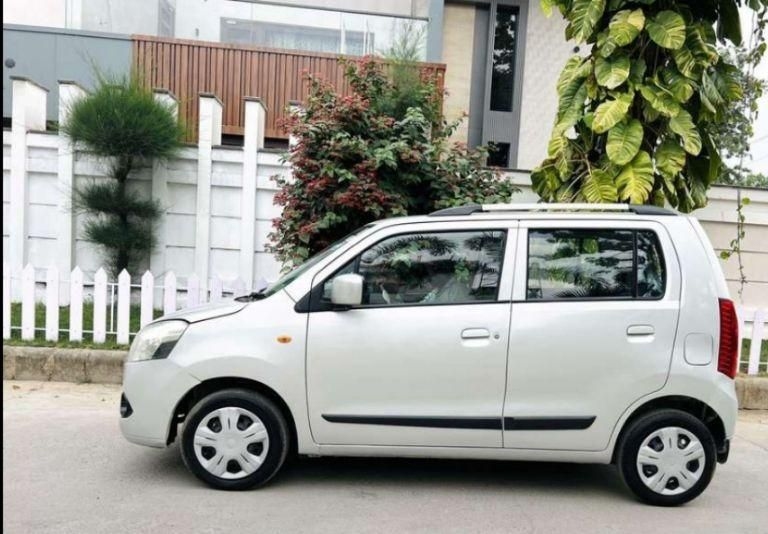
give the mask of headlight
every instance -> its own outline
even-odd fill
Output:
[[[189,323],[179,320],[168,320],[148,325],[141,330],[133,341],[125,362],[132,362],[156,359],[162,359],[167,358],[173,348],[187,327]]]

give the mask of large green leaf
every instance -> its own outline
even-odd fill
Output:
[[[584,103],[587,97],[587,86],[586,79],[580,78],[574,78],[571,82],[560,94],[557,121],[555,127],[555,132],[559,133],[563,133],[578,122],[582,117],[584,113]]]
[[[697,155],[701,152],[702,142],[700,134],[694,123],[690,114],[686,110],[681,110],[678,114],[670,119],[669,124],[669,128],[682,139],[685,151],[692,155]]]
[[[572,56],[566,63],[558,79],[557,88],[559,99],[556,125],[555,128],[556,132],[562,133],[580,120],[584,111],[584,102],[587,96],[587,90],[586,79],[590,72],[591,66],[585,59],[579,56]]]
[[[686,26],[683,17],[675,11],[666,10],[660,12],[646,23],[646,28],[650,37],[655,43],[664,48],[676,50],[682,47],[686,39]]]
[[[606,146],[606,150],[610,161],[618,165],[624,165],[630,162],[638,152],[643,139],[644,130],[642,124],[636,119],[620,122],[608,131]]]
[[[630,83],[636,86],[642,83],[647,69],[647,64],[643,58],[638,58],[633,61],[630,70],[630,75],[629,77]]]
[[[552,15],[554,4],[555,6],[555,1],[553,0],[540,0],[540,6],[546,17],[550,17]]]
[[[571,22],[570,26],[573,39],[577,42],[582,42],[587,40],[592,34],[605,9],[605,0],[574,0],[571,10],[570,17]]]
[[[583,179],[580,191],[586,200],[591,203],[605,203],[616,202],[617,198],[617,188],[615,183],[611,176],[606,172],[600,169],[593,169],[592,172],[587,174]]]
[[[690,80],[678,72],[675,68],[670,66],[662,70],[661,75],[665,86],[678,102],[685,103],[694,95],[694,88]]]
[[[634,94],[630,92],[619,95],[616,99],[606,101],[599,105],[595,111],[594,119],[592,124],[592,128],[595,133],[603,133],[607,131],[624,119],[634,99]]]
[[[550,160],[545,160],[541,166],[532,171],[531,176],[532,188],[536,194],[545,199],[552,198],[557,190],[561,186],[561,182],[554,166]]]
[[[595,62],[595,76],[599,85],[606,87],[610,89],[614,89],[626,81],[630,73],[630,62],[629,55],[625,52],[623,52],[608,58],[598,57]]]
[[[679,145],[677,141],[673,139],[666,139],[656,148],[655,155],[655,160],[656,168],[663,177],[671,179],[682,170],[686,162],[686,154],[683,148]]]
[[[619,192],[619,199],[638,204],[644,204],[648,199],[654,183],[653,168],[650,156],[646,151],[640,151],[631,162],[625,165],[617,177],[616,182]]]
[[[619,46],[626,46],[634,41],[645,26],[645,17],[642,9],[630,10],[628,9],[617,12],[611,19],[609,26],[609,32],[608,36],[612,42]]]
[[[576,78],[586,78],[589,74],[589,67],[582,56],[574,55],[568,59],[559,76],[556,87],[559,94]]]
[[[722,39],[729,39],[733,44],[738,46],[742,44],[741,24],[739,14],[738,6],[734,0],[719,0],[719,18],[717,26],[718,36]]]
[[[702,74],[701,94],[700,94],[702,103],[711,113],[716,114],[724,103],[724,99],[720,94],[714,82],[706,70]]]
[[[680,48],[673,51],[673,57],[678,68],[682,74],[690,78],[696,78],[698,73],[703,69],[708,67],[716,63],[719,57],[715,44],[715,36],[714,32],[710,27],[700,24],[694,24],[687,27],[685,44]]]
[[[550,159],[560,175],[566,175],[570,172],[571,164],[571,149],[568,138],[564,135],[556,133],[551,139],[548,145],[548,155]]]
[[[721,61],[717,63],[716,67],[712,73],[712,78],[719,93],[725,100],[730,101],[741,99],[743,95],[743,88],[739,79],[739,71],[737,67]]]
[[[650,83],[639,86],[642,97],[650,104],[653,109],[666,116],[671,117],[676,116],[680,111],[680,105],[672,94],[666,91],[654,83]]]

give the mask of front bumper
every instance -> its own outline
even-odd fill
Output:
[[[122,401],[120,424],[121,431],[128,441],[142,445],[162,448],[166,447],[170,428],[176,407],[185,394],[200,382],[193,377],[184,369],[175,364],[172,359],[163,359],[128,363],[124,364],[123,386],[124,404]]]

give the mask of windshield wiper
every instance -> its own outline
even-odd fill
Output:
[[[266,298],[267,296],[265,292],[267,288],[266,287],[257,291],[249,293],[248,295],[244,295],[233,299],[240,302],[249,302]]]

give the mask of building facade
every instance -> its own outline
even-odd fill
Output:
[[[188,103],[191,124],[195,124],[195,93],[186,95],[184,87],[166,87],[183,73],[164,74],[183,61],[211,68],[203,77],[212,82],[218,77],[240,80],[247,74],[239,69],[230,69],[221,55],[193,56],[198,47],[221,50],[277,49],[302,56],[295,64],[278,60],[277,72],[263,71],[269,78],[279,78],[279,68],[294,69],[293,78],[302,77],[300,69],[316,70],[318,62],[341,55],[383,54],[398,40],[406,37],[420,42],[419,60],[444,65],[446,94],[443,108],[450,119],[466,117],[454,138],[472,145],[494,143],[489,163],[505,168],[532,169],[543,157],[556,105],[555,82],[562,65],[575,48],[563,39],[564,22],[557,17],[545,18],[534,0],[447,1],[441,0],[300,0],[265,1],[251,0],[7,0],[4,4],[3,117],[10,117],[10,76],[25,76],[52,90],[47,112],[48,120],[57,121],[58,80],[72,80],[89,89],[93,84],[94,66],[108,73],[127,73],[142,61],[142,52],[156,59],[151,72],[163,71],[152,82],[174,92],[181,102],[183,115]],[[225,104],[224,130],[225,142],[241,143],[239,93],[229,97],[213,83],[200,90],[217,93]],[[268,79],[284,97],[272,101],[281,108],[289,100],[301,99],[303,87],[293,79],[284,84]],[[245,61],[253,65],[272,60],[253,55]],[[320,72],[332,78],[339,76],[333,66]],[[255,85],[242,90],[264,92],[266,88]],[[268,126],[267,138],[282,136]],[[137,40],[155,46],[151,50],[136,44]],[[225,64],[216,72],[217,61]],[[245,94],[265,98],[266,94]],[[163,53],[170,59],[163,64]],[[187,90],[201,89],[199,84]]]

